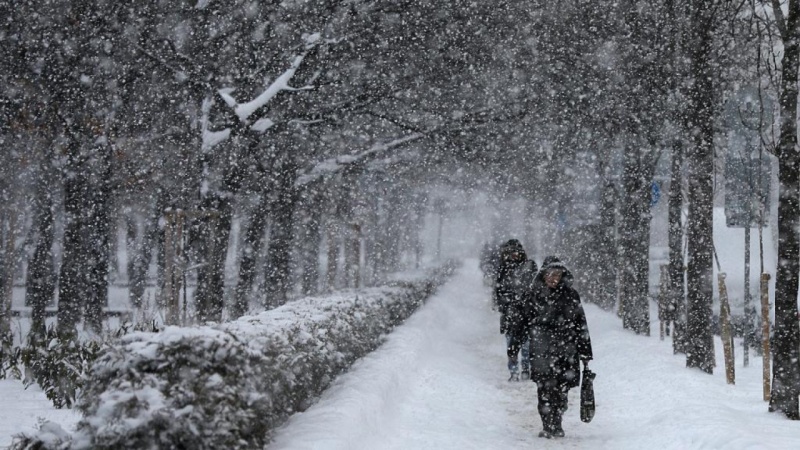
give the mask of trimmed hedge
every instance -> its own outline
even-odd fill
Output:
[[[16,436],[12,449],[24,449],[261,448],[268,442],[272,431],[293,413],[307,408],[332,381],[355,361],[379,346],[390,331],[409,317],[453,271],[454,265],[450,264],[415,280],[395,281],[389,286],[341,292],[325,297],[307,297],[273,310],[220,325],[186,328],[170,327],[159,333],[138,332],[123,336],[101,354],[91,369],[77,406],[84,415],[75,434],[64,433],[56,424],[48,423],[37,434]]]

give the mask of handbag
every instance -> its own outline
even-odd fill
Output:
[[[595,399],[594,395],[593,382],[596,376],[596,374],[587,368],[584,368],[582,375],[580,391],[580,418],[582,422],[589,423],[593,419],[595,412]]]

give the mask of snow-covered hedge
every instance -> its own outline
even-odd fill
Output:
[[[420,277],[396,280],[388,286],[340,292],[329,296],[304,298],[273,310],[220,325],[188,328],[170,327],[160,333],[135,333],[123,336],[117,344],[106,349],[93,366],[78,405],[84,415],[75,434],[69,435],[54,424],[48,424],[35,435],[17,437],[13,449],[89,449],[191,448],[196,449],[229,448],[261,448],[268,441],[272,430],[294,412],[307,408],[330,383],[356,360],[379,346],[390,331],[413,313],[453,271],[452,264]]]

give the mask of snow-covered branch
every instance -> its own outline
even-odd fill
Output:
[[[296,182],[296,186],[303,186],[321,178],[335,174],[341,171],[355,166],[362,165],[387,151],[418,140],[426,136],[424,133],[418,132],[387,142],[374,144],[368,149],[358,154],[342,156],[327,159],[318,163],[305,174],[301,175]]]
[[[211,149],[215,145],[228,139],[230,135],[231,131],[229,128],[224,129],[220,131],[213,131],[209,129],[209,113],[210,109],[213,104],[213,99],[207,98],[203,100],[202,109],[201,123],[202,137],[202,141],[201,148],[204,153]]]
[[[239,104],[231,94],[232,90],[230,88],[220,89],[219,94],[229,106],[233,108],[239,119],[243,122],[247,121],[255,112],[266,105],[282,91],[297,91],[314,89],[310,84],[302,87],[292,87],[289,83],[309,53],[321,43],[319,32],[311,35],[305,35],[303,38],[305,43],[303,52],[295,56],[289,68],[285,71],[275,80],[259,95],[254,99],[246,103]],[[310,82],[312,83],[318,76],[317,72]]]

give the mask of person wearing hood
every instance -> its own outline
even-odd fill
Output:
[[[586,318],[578,292],[572,286],[572,275],[562,262],[555,258],[546,261],[534,282],[533,298],[526,313],[526,318],[530,326],[531,354],[531,380],[537,383],[538,411],[544,427],[538,436],[548,438],[565,436],[562,426],[562,416],[567,407],[568,390],[580,384],[580,361],[587,369],[589,361],[593,358],[592,348]]]
[[[508,360],[507,367],[510,373],[509,381],[516,381],[520,380],[519,366],[521,365],[523,379],[530,378],[529,340],[528,325],[524,312],[529,309],[532,298],[532,292],[533,280],[537,269],[534,261],[528,260],[525,251],[517,239],[511,239],[501,247],[500,256],[500,264],[495,285],[494,297],[497,307],[501,314],[500,332],[506,336],[506,347]]]
[[[559,263],[563,265],[561,261],[556,255],[550,255],[545,257],[542,263],[541,269],[542,271],[538,273],[534,280],[534,294],[545,286],[544,278],[543,274],[544,268],[551,264]],[[572,287],[573,282],[574,278],[571,272],[564,266],[565,270],[562,276],[564,282],[567,286]]]

